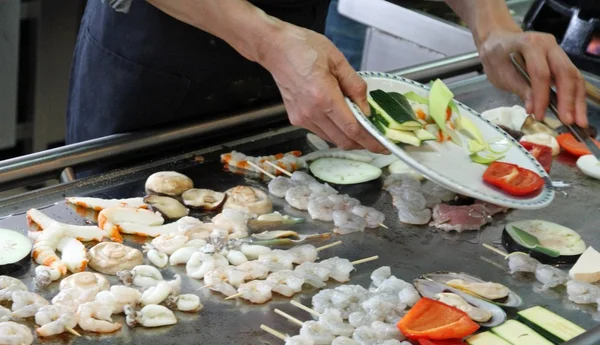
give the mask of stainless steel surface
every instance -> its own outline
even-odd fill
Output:
[[[437,78],[444,78],[448,76],[455,76],[459,74],[477,71],[483,69],[477,52],[472,52],[442,59],[402,69],[390,71],[390,73],[421,82],[427,82],[432,79]]]
[[[81,164],[95,161],[109,157],[126,154],[142,150],[146,150],[173,142],[199,136],[206,136],[222,129],[260,123],[265,124],[274,119],[282,117],[285,109],[282,105],[276,105],[258,110],[193,125],[182,126],[178,128],[145,132],[114,135],[54,149],[6,160],[0,163],[0,190],[4,184],[26,178],[54,172],[58,172],[67,167],[75,167]]]
[[[353,259],[379,255],[378,261],[359,266],[352,276],[351,284],[368,285],[371,270],[383,265],[391,266],[393,274],[402,279],[409,281],[425,273],[439,270],[462,271],[505,284],[523,297],[525,301],[524,308],[540,304],[589,330],[598,324],[599,317],[596,306],[578,306],[568,301],[564,289],[540,291],[540,286],[531,275],[508,275],[506,260],[483,248],[482,242],[499,244],[502,228],[507,222],[524,219],[543,219],[556,222],[578,231],[589,246],[600,247],[597,231],[600,226],[598,195],[600,191],[600,181],[587,178],[574,167],[574,159],[562,154],[555,160],[551,174],[553,179],[571,183],[570,187],[561,189],[552,205],[545,209],[534,211],[515,210],[496,217],[494,222],[479,232],[447,233],[423,227],[409,226],[399,223],[389,195],[381,190],[380,181],[343,188],[339,191],[359,198],[363,204],[376,207],[386,214],[389,230],[377,229],[339,237],[344,244],[322,253],[322,257],[338,256]],[[304,131],[291,128],[284,128],[233,142],[151,162],[143,165],[45,189],[0,202],[0,216],[15,214],[0,220],[0,227],[26,231],[27,227],[23,212],[32,207],[42,208],[43,212],[61,221],[76,224],[84,224],[83,219],[63,202],[65,196],[94,196],[106,198],[121,198],[144,195],[144,180],[153,172],[163,170],[177,170],[191,177],[196,186],[222,190],[238,184],[250,184],[265,189],[266,183],[223,172],[218,155],[233,149],[252,155],[272,154],[292,149],[309,150]],[[302,320],[308,320],[310,316],[288,304],[288,299],[277,297],[266,305],[256,306],[240,301],[224,301],[222,296],[206,290],[194,291],[204,284],[185,277],[183,291],[199,294],[206,308],[198,315],[178,315],[181,321],[175,326],[151,330],[139,328],[126,329],[114,335],[99,336],[86,334],[81,339],[70,336],[64,338],[72,344],[110,344],[115,343],[148,344],[260,344],[264,343],[282,345],[281,341],[259,330],[260,323],[289,334],[296,334],[299,328],[274,313],[273,309],[278,308]],[[495,89],[481,76],[450,85],[458,99],[480,112],[493,107],[520,104],[515,96]],[[293,228],[304,233],[330,230],[331,223],[310,222]],[[290,215],[307,217],[306,213],[293,210],[282,201],[275,200],[275,208]],[[600,108],[594,106],[590,111],[592,124],[600,126]],[[294,298],[307,304],[316,290],[307,290]],[[180,267],[162,270],[167,279],[184,270]],[[57,291],[56,284],[43,294],[50,296]],[[22,277],[27,284],[31,283],[32,271]],[[62,338],[43,342],[50,344],[63,344]],[[204,158],[203,164],[196,159],[199,154]],[[513,317],[516,310],[508,310]],[[329,282],[328,287],[337,285]],[[119,315],[116,320],[123,321]]]
[[[17,102],[18,79],[17,75],[19,67],[19,48],[20,26],[20,0],[7,0],[5,1],[0,1],[0,149],[10,148],[14,146],[16,142]]]
[[[593,329],[571,340],[564,343],[563,345],[595,345],[600,344],[600,326],[598,326]]]
[[[595,157],[600,161],[600,150],[591,139],[580,127],[575,124],[571,125],[563,124],[575,137],[579,141],[584,143]],[[531,79],[526,69],[522,55],[513,52],[510,56],[512,63],[517,70],[531,86]],[[556,117],[559,118],[559,114],[557,106],[558,99],[555,91],[550,87],[550,95],[549,108]]]
[[[76,175],[74,169],[70,167],[66,167],[61,173],[59,179],[61,183],[65,183],[72,182],[76,180]]]

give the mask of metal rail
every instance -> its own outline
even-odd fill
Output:
[[[220,130],[259,123],[263,124],[267,121],[284,120],[285,108],[281,103],[259,109],[206,122],[176,127],[170,129],[121,134],[113,135],[5,160],[0,163],[0,190],[19,186],[15,184],[26,182],[31,183],[58,176],[65,168],[74,168],[80,165],[135,152],[200,136],[214,133]],[[452,76],[474,71],[481,67],[476,53],[470,53],[391,72],[418,81],[427,81],[434,78],[442,78],[446,76]],[[61,181],[69,181],[73,178],[71,170],[62,175]]]

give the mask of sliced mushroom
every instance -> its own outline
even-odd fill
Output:
[[[206,189],[190,189],[182,194],[182,197],[184,204],[190,207],[206,210],[216,210],[222,206],[227,196],[225,193],[217,192],[212,190]]]
[[[163,215],[167,219],[171,220],[175,220],[186,216],[189,214],[189,210],[177,200],[173,198],[165,196],[153,195],[149,195],[144,198],[144,202],[152,207],[152,209],[157,211]]]
[[[180,173],[172,171],[162,171],[150,175],[146,181],[145,185],[146,191],[150,194],[155,194],[171,196],[179,196],[185,191],[193,188],[193,181],[188,177]]]
[[[134,267],[143,264],[143,256],[142,252],[134,248],[123,245],[123,244],[111,242],[104,242],[98,244],[90,249],[88,253],[89,262],[87,266],[101,273],[109,275],[116,275],[117,271],[130,270]]]
[[[225,209],[234,209],[249,212],[247,213],[259,215],[270,213],[273,211],[272,203],[268,195],[264,191],[247,186],[238,186],[226,191],[227,199],[222,207]]]

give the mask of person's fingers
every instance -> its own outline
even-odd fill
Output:
[[[587,110],[586,97],[587,97],[585,83],[583,76],[579,73],[580,78],[580,82],[576,92],[575,109],[575,121],[579,126],[584,128],[588,126]]]
[[[329,143],[334,143],[332,139],[321,129],[313,123],[312,124],[310,131],[319,137]]]
[[[367,99],[367,84],[356,72],[347,61],[341,54],[333,59],[330,66],[331,72],[338,81],[342,93],[353,101],[362,110],[365,115],[370,116],[370,108]]]
[[[356,142],[344,134],[342,130],[329,118],[327,116],[323,115],[321,119],[317,123],[313,124],[316,126],[332,139],[332,142],[339,148],[346,150],[362,149],[362,147]]]
[[[334,107],[325,112],[329,118],[341,131],[347,137],[358,143],[361,147],[373,152],[381,152],[386,150],[355,118],[346,104],[343,99],[339,99],[334,102]]]
[[[558,102],[557,106],[559,112],[560,118],[564,123],[569,124],[573,123],[575,116],[577,96],[578,90],[582,80],[578,79],[580,75],[577,69],[571,63],[569,59],[562,49],[557,47],[548,51],[548,62],[551,73],[554,77],[557,93]]]
[[[545,113],[549,103],[549,95],[551,83],[551,78],[550,69],[548,65],[546,53],[542,46],[544,38],[540,38],[541,34],[527,35],[520,45],[520,50],[524,57],[526,62],[527,70],[531,80],[533,96],[533,112],[538,119],[542,119]]]

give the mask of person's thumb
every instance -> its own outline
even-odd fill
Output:
[[[338,81],[342,93],[351,100],[362,110],[365,115],[370,116],[370,108],[367,99],[367,84],[356,72],[347,61],[347,60],[343,57],[336,62],[331,71]]]

